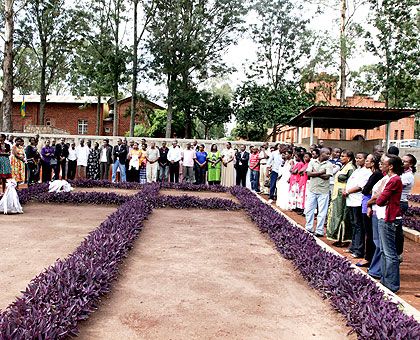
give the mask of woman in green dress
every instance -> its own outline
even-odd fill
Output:
[[[214,144],[211,147],[211,151],[209,152],[207,156],[208,164],[208,178],[207,176],[208,184],[211,185],[220,184],[221,180],[221,164],[222,160],[220,152],[217,151],[217,146],[218,145]]]
[[[346,247],[352,239],[352,228],[350,222],[349,211],[346,205],[346,198],[342,197],[342,192],[355,169],[355,158],[353,152],[345,149],[341,154],[340,160],[342,164],[342,168],[336,175],[331,200],[328,217],[327,238],[335,241],[332,245],[339,247]]]

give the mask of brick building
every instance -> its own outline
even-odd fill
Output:
[[[371,130],[355,129],[336,129],[326,130],[319,128],[314,128],[314,134],[318,139],[351,140],[365,140],[381,139],[386,140],[386,126],[382,126]],[[316,103],[325,103],[332,106],[340,106],[340,100],[336,97],[337,87],[337,83],[324,83],[315,82],[306,84],[306,91],[310,92],[312,91],[316,93]],[[409,139],[414,139],[415,127],[415,117],[411,116],[391,123],[390,139],[394,140]],[[297,141],[297,127],[283,126],[277,132],[277,136],[276,141],[287,142],[300,143],[303,138],[309,138],[310,134],[310,128],[301,128],[299,141]],[[386,107],[385,101],[374,100],[374,98],[358,94],[346,98],[346,106],[365,107]]]
[[[97,126],[97,97],[89,96],[80,97],[70,96],[48,96],[45,108],[44,125],[53,128],[64,130],[71,135],[95,135]],[[25,132],[25,127],[32,127],[37,126],[39,122],[40,106],[40,95],[31,95],[25,96],[25,109],[26,113],[23,119],[20,111],[22,100],[22,95],[14,96],[13,111],[13,128],[14,132]],[[113,113],[108,103],[110,98],[104,96],[101,100],[100,113],[99,135],[113,136]],[[118,101],[118,136],[124,136],[125,132],[129,131],[130,121],[129,111],[127,111],[131,104],[131,97]],[[144,118],[145,108],[158,109],[164,109],[158,105],[148,101],[138,104],[139,117],[136,117],[136,124],[144,123]]]

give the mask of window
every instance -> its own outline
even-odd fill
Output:
[[[398,138],[398,130],[395,130],[394,133],[394,140],[397,140]]]
[[[51,124],[51,122],[49,118],[47,118],[45,122],[46,127],[47,126],[50,126]]]
[[[401,130],[400,137],[401,140],[404,139],[404,130]]]
[[[78,134],[87,135],[87,133],[88,121],[86,120],[79,120],[78,123]]]
[[[346,140],[346,129],[340,129],[340,139],[342,140]]]

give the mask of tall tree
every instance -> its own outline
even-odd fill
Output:
[[[72,53],[74,46],[78,41],[79,35],[79,18],[74,15],[74,11],[66,7],[65,0],[28,0],[24,17],[19,21],[18,37],[26,47],[31,49],[36,56],[37,61],[40,72],[40,113],[39,124],[44,125],[44,119],[46,99],[52,85],[56,80],[58,74],[64,70],[68,70],[69,62],[68,56]]]
[[[193,88],[195,80],[208,77],[209,73],[220,71],[222,66],[221,57],[227,46],[235,42],[234,36],[241,28],[245,11],[244,0],[217,0],[209,2],[200,0],[154,0],[156,7],[155,15],[149,28],[150,36],[148,43],[150,51],[154,58],[152,65],[155,77],[160,80],[162,75],[166,78],[167,94],[167,116],[166,137],[171,137],[171,126],[173,109],[176,105],[175,98],[179,89],[186,94]],[[182,110],[188,114],[189,107]],[[190,116],[187,121],[192,121]]]
[[[366,48],[380,59],[377,64],[365,66],[360,71],[359,78],[356,82],[360,91],[375,94],[380,92],[388,107],[403,107],[412,105],[419,106],[420,102],[416,94],[420,93],[420,42],[418,38],[420,33],[420,5],[418,0],[387,0],[381,1],[371,0],[372,15],[370,21],[376,29],[376,36],[367,31],[366,38]]]

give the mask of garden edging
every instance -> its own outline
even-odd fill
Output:
[[[351,267],[357,270],[368,278],[377,285],[377,287],[387,294],[391,301],[403,305],[405,314],[410,317],[411,316],[415,319],[420,322],[420,311],[419,311],[380,283],[375,280],[369,275],[360,268],[353,264],[351,264]],[[259,195],[255,193],[256,196],[264,203],[272,207],[288,220],[292,224],[308,233],[304,227],[285,214],[276,206],[270,204],[263,198]],[[314,237],[317,244],[324,248],[325,250],[341,257],[345,258],[346,257],[335,250],[326,243],[319,238]],[[404,228],[404,234],[407,232],[415,235],[419,241],[415,241],[420,243],[420,232],[415,231],[408,228]]]
[[[406,237],[411,240],[415,242],[420,244],[420,232],[417,231],[410,228],[404,227],[403,226],[404,237]]]

